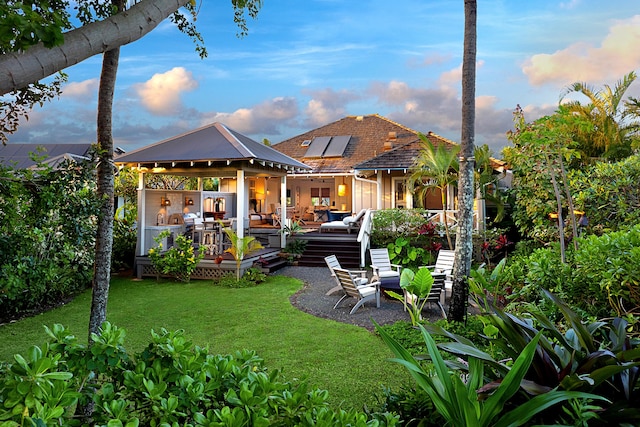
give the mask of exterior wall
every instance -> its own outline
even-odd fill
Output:
[[[353,212],[358,212],[362,209],[369,208],[376,209],[377,205],[377,186],[375,182],[366,182],[358,180],[355,180],[354,184],[353,201]]]

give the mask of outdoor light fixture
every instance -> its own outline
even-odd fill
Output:
[[[187,197],[186,199],[185,197],[185,205],[190,205],[190,206],[194,205],[194,202],[192,198]]]
[[[346,195],[346,186],[344,182],[344,176],[342,179],[342,184],[338,185],[338,193],[337,191],[338,196],[342,197]]]
[[[166,206],[171,206],[171,202],[168,198],[164,197],[161,197],[161,206],[165,207]]]

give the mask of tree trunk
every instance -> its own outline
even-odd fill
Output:
[[[555,177],[555,172],[553,168],[554,167],[550,159],[548,153],[546,156],[547,163],[547,167],[549,171],[552,184],[553,187],[557,205],[557,216],[560,248],[561,256],[561,260],[563,264],[566,263],[566,255],[564,233],[564,221],[562,211],[562,203],[560,191]]]
[[[576,251],[579,249],[578,244],[578,231],[574,205],[568,180],[566,171],[562,157],[562,154],[559,154],[558,157],[560,168],[561,177],[567,200],[569,213],[568,213],[572,227],[573,235],[573,244]]]
[[[101,204],[96,241],[92,302],[89,325],[89,343],[91,343],[91,333],[99,333],[100,326],[106,319],[106,312],[110,280],[110,271],[113,240],[114,204],[114,174],[112,124],[112,109],[120,49],[118,47],[104,53],[99,89],[97,117],[97,144],[98,148],[97,191]]]
[[[473,224],[474,177],[475,161],[474,157],[475,93],[476,39],[477,0],[464,0],[465,21],[463,62],[462,73],[462,119],[459,169],[458,198],[458,230],[456,234],[455,257],[453,276],[453,285],[448,317],[448,321],[464,321],[467,309],[468,297],[468,286],[467,279],[470,273],[473,250],[472,240]]]
[[[20,89],[97,54],[106,52],[140,39],[154,28],[170,15],[186,4],[190,0],[142,0],[128,10],[101,21],[88,24],[64,34],[64,43],[53,48],[46,48],[40,43],[29,48],[25,51],[0,55],[0,96]]]

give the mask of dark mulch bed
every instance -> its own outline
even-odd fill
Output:
[[[290,266],[273,273],[298,278],[304,282],[304,287],[290,298],[292,305],[303,311],[318,317],[330,319],[340,322],[353,324],[370,330],[374,329],[373,320],[379,324],[387,324],[394,323],[400,320],[410,321],[409,314],[403,310],[403,304],[399,301],[383,295],[380,308],[376,308],[375,302],[368,302],[362,306],[353,314],[348,314],[356,303],[353,298],[343,301],[338,308],[332,309],[342,295],[339,291],[331,295],[325,295],[327,291],[334,287],[336,283],[330,275],[328,268],[324,267],[308,267]],[[423,317],[431,321],[442,319],[442,313],[437,305],[427,304],[423,311]]]

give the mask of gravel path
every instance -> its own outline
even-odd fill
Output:
[[[338,308],[332,309],[343,293],[337,292],[330,295],[325,295],[328,290],[334,287],[336,283],[326,267],[309,267],[289,266],[272,273],[297,278],[304,282],[304,287],[290,298],[292,305],[303,311],[315,316],[352,324],[371,330],[375,329],[371,319],[380,324],[388,324],[401,320],[410,321],[409,314],[403,310],[403,306],[401,302],[386,296],[382,295],[380,308],[376,308],[375,302],[367,302],[353,314],[349,314],[355,303],[355,299],[350,298],[342,302]],[[443,318],[439,309],[435,304],[427,304],[423,311],[423,316],[433,321]]]

